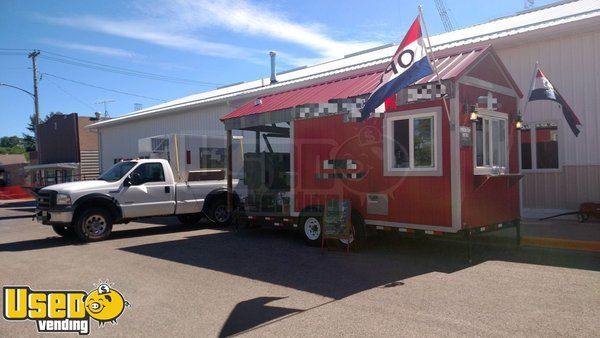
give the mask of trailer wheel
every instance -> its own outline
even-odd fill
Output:
[[[104,240],[110,236],[112,229],[113,220],[109,212],[102,208],[92,208],[82,212],[77,218],[73,226],[74,231],[79,239],[84,242],[95,242]]]
[[[321,241],[322,233],[323,229],[322,224],[322,220],[320,217],[312,216],[308,216],[302,218],[300,223],[304,241],[311,246],[316,246],[320,245]]]
[[[62,237],[74,237],[75,235],[75,233],[73,229],[69,227],[62,225],[53,225],[52,227],[55,233]]]
[[[361,214],[357,210],[353,209],[351,213],[351,227],[350,232],[351,230],[349,241],[350,245],[357,249],[363,244],[366,236],[365,233],[365,225],[364,220]],[[340,239],[341,244],[346,245],[348,244],[348,240],[344,239]]]
[[[198,223],[201,219],[203,214],[199,213],[194,213],[192,214],[186,214],[178,215],[177,218],[179,222],[185,225],[194,225]]]
[[[577,215],[578,220],[580,223],[584,223],[585,222],[589,219],[590,215],[591,214],[587,213],[579,212]]]

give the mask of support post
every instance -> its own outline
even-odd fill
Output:
[[[260,153],[260,141],[261,143],[260,137],[260,133],[261,132],[257,131],[255,133],[255,143],[256,141],[255,147],[255,151],[256,153]]]
[[[467,242],[467,248],[468,262],[471,263],[472,261],[472,244],[471,235],[471,231],[470,229],[466,229],[465,231],[465,235]]]
[[[516,242],[518,248],[520,246],[521,238],[521,221],[519,218],[516,222]]]
[[[232,131],[227,129],[227,167],[226,171],[227,183],[227,207],[228,213],[231,217],[233,209],[233,204],[232,195],[233,191],[232,182],[232,142]]]

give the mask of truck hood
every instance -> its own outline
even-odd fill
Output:
[[[89,181],[82,181],[65,183],[48,186],[41,190],[51,190],[56,191],[62,193],[71,193],[93,189],[93,190],[105,188],[108,188],[115,185],[116,182],[109,182],[101,180],[93,180]]]

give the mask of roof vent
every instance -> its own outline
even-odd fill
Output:
[[[276,52],[272,51],[269,52],[271,64],[271,68],[270,83],[272,84],[277,82],[276,73]]]

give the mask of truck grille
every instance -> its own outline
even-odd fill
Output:
[[[41,190],[38,192],[37,203],[37,208],[40,209],[47,209],[56,205],[56,197],[57,193],[55,191]]]

